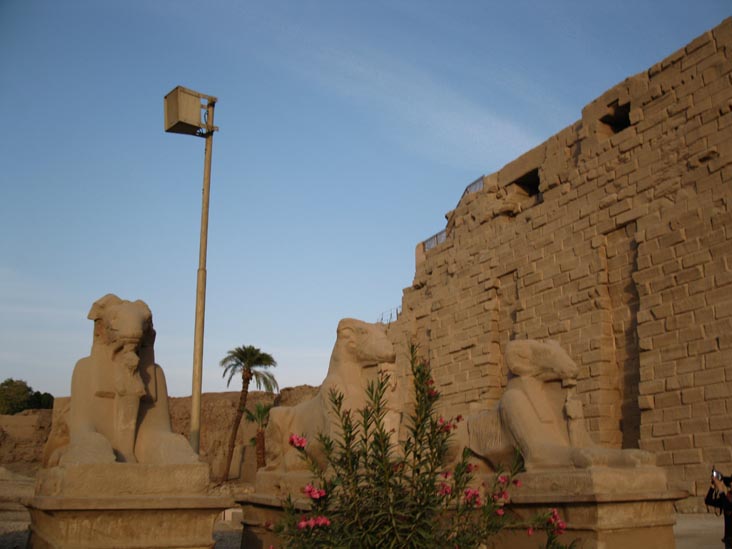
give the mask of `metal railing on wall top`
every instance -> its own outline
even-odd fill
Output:
[[[378,320],[377,318],[377,323],[388,324],[397,320],[401,313],[401,306],[393,308],[380,314]]]
[[[424,251],[429,251],[445,241],[447,236],[446,229],[439,232],[427,239],[423,241],[423,245]],[[461,201],[464,196],[480,191],[484,188],[484,176],[480,176],[466,187],[461,197]]]

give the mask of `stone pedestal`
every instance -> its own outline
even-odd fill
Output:
[[[685,497],[685,492],[668,492],[665,470],[654,466],[628,468],[595,467],[573,470],[552,470],[518,475],[523,487],[513,489],[511,502],[507,509],[516,521],[528,523],[536,516],[556,508],[567,525],[566,533],[561,536],[561,541],[566,544],[577,538],[582,549],[612,549],[616,548],[673,549],[675,545],[673,527],[675,523],[674,502]],[[272,494],[253,493],[234,498],[242,508],[244,529],[242,548],[258,549],[281,543],[270,527],[283,519],[282,497]],[[510,547],[514,549],[535,549],[546,542],[543,533],[538,531],[529,537],[523,527],[503,530],[492,542],[494,547]],[[293,503],[306,514],[309,510],[309,500],[299,498]],[[491,485],[492,477],[486,477],[486,484]]]
[[[685,491],[668,492],[665,473],[662,469],[650,466],[625,469],[602,467],[568,471],[551,471],[519,474],[523,487],[513,490],[510,509],[521,520],[528,522],[533,517],[556,507],[568,527],[562,537],[564,544],[579,538],[582,549],[601,549],[641,547],[645,549],[667,549],[675,547],[673,528],[675,521],[674,502],[687,496]],[[501,541],[514,549],[534,549],[542,539],[540,533],[528,538],[525,528],[503,531]]]
[[[315,482],[316,479],[310,470],[281,472],[282,471],[268,471],[261,469],[257,472],[254,486],[256,494],[266,494],[280,497],[282,499],[289,495],[294,498],[301,497],[303,488],[309,483]]]
[[[208,467],[205,463],[163,466],[115,463],[58,467],[40,471],[37,478],[36,495],[26,503],[31,515],[31,547],[36,548],[100,548],[118,549],[167,548],[208,549],[214,547],[213,534],[214,521],[220,512],[234,504],[232,498],[208,495]]]
[[[234,497],[236,501],[241,507],[243,531],[242,536],[242,549],[262,549],[270,547],[270,545],[279,546],[281,541],[272,528],[284,518],[284,511],[282,505],[282,498],[274,495],[253,493]],[[299,497],[293,501],[295,508],[305,513],[310,511],[310,501]]]
[[[27,509],[20,503],[32,496],[34,488],[34,482],[33,478],[15,474],[0,466],[0,523],[7,525],[11,524],[19,529],[25,529],[29,521],[29,514]]]

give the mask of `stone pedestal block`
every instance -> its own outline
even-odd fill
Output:
[[[98,548],[121,549],[166,548],[206,549],[214,547],[213,534],[214,521],[219,513],[233,505],[233,500],[228,497],[208,495],[208,466],[204,464],[161,466],[116,463],[57,467],[39,472],[35,496],[26,503],[31,515],[31,544],[32,548]]]
[[[550,470],[518,475],[523,487],[512,490],[512,500],[507,510],[517,522],[530,523],[534,517],[555,508],[568,526],[561,542],[568,544],[578,538],[583,549],[611,549],[616,548],[673,549],[675,545],[673,527],[675,523],[674,502],[685,497],[685,491],[668,492],[665,471],[654,466],[632,468],[595,467],[573,470]],[[234,498],[242,506],[244,530],[243,547],[257,549],[280,544],[271,527],[283,518],[281,497],[271,494],[253,493]],[[514,549],[535,549],[545,543],[543,533],[537,531],[530,538],[524,526],[502,531],[494,541],[494,547],[510,547]],[[295,506],[304,513],[309,512],[309,502],[302,497],[294,501]],[[492,477],[486,477],[486,484],[491,485]]]
[[[309,470],[284,472],[280,471],[269,471],[261,469],[257,473],[254,486],[257,494],[262,495],[266,494],[276,496],[283,498],[289,495],[295,498],[299,497],[306,484],[314,482],[315,478]]]
[[[277,546],[281,545],[281,541],[272,528],[284,518],[281,498],[270,494],[266,495],[253,493],[235,497],[237,504],[241,505],[243,530],[242,535],[242,548],[251,549],[262,549],[267,548],[271,545]],[[310,509],[310,502],[300,498],[293,501],[295,508],[306,514]]]
[[[521,521],[529,522],[534,516],[556,508],[567,525],[566,533],[562,536],[564,544],[579,538],[584,549],[608,549],[616,547],[643,547],[647,549],[667,549],[675,547],[673,528],[675,521],[674,502],[687,496],[684,491],[668,491],[664,470],[656,467],[640,467],[633,469],[617,469],[605,467],[594,467],[586,470],[564,471],[547,471],[520,475],[522,487],[513,491],[510,509]],[[534,549],[542,536],[528,537],[525,528],[505,530],[501,535],[506,544],[514,549]]]

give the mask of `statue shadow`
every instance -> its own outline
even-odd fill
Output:
[[[28,547],[29,535],[29,526],[19,527],[15,530],[8,530],[0,533],[0,547],[7,549],[24,549]]]

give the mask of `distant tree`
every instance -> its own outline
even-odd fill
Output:
[[[269,418],[269,412],[272,407],[272,404],[266,405],[257,402],[254,412],[245,409],[245,418],[247,422],[251,422],[256,424],[256,433],[254,441],[256,456],[257,469],[264,467],[266,465],[265,454],[265,431]]]
[[[6,378],[0,385],[0,414],[15,414],[29,408],[29,404],[34,391],[24,380],[17,380],[10,378]]]
[[[46,392],[42,393],[39,391],[34,391],[29,400],[28,408],[33,409],[52,409],[53,407],[54,397],[50,394]]]
[[[246,408],[250,382],[254,380],[258,389],[264,388],[268,393],[278,390],[278,385],[272,373],[265,369],[276,366],[276,361],[272,356],[253,346],[241,346],[229,351],[225,357],[221,360],[220,365],[224,368],[223,377],[228,375],[227,388],[235,374],[242,375],[242,387],[239,401],[232,427],[229,443],[226,464],[224,472],[224,481],[228,480],[235,445],[236,435]]]

